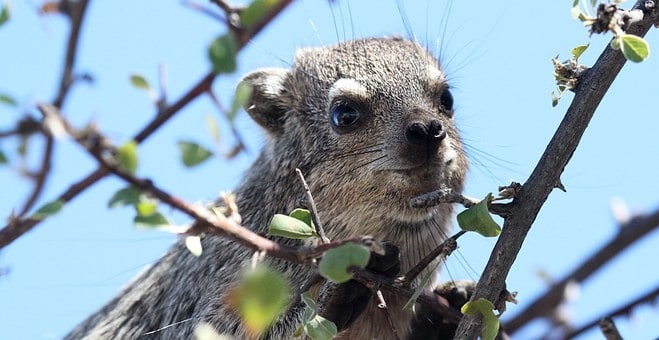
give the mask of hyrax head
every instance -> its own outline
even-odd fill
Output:
[[[278,171],[292,171],[296,167],[301,169],[307,178],[319,208],[334,217],[338,215],[381,216],[392,219],[411,221],[426,219],[433,213],[432,209],[413,209],[408,206],[409,198],[441,188],[462,189],[467,163],[459,136],[453,120],[453,98],[439,64],[425,49],[414,42],[397,38],[377,38],[348,41],[335,46],[299,50],[292,69],[262,69],[247,75],[242,81],[252,86],[252,95],[245,107],[252,118],[267,130],[270,140],[264,151],[273,162],[279,164]]]

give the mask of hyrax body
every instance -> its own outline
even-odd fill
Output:
[[[304,199],[304,190],[294,170],[299,167],[307,179],[328,237],[334,240],[360,235],[370,235],[382,240],[390,240],[400,248],[402,273],[411,268],[416,262],[444,240],[450,229],[453,210],[451,204],[427,208],[410,208],[408,202],[410,198],[440,188],[451,188],[461,192],[467,165],[462,144],[453,120],[453,101],[446,78],[437,61],[425,49],[414,42],[398,38],[375,38],[349,41],[334,46],[299,50],[292,69],[262,69],[249,74],[243,80],[253,86],[252,98],[245,107],[251,117],[266,130],[268,141],[236,191],[238,208],[246,227],[264,235],[274,213],[288,214]],[[73,330],[67,338],[110,339],[190,339],[195,325],[207,321],[219,332],[243,337],[245,331],[235,313],[226,306],[226,294],[252,255],[249,249],[220,237],[207,236],[202,239],[203,255],[194,258],[180,241],[158,262],[143,273],[112,301]],[[389,339],[394,337],[384,315],[374,300],[340,337],[352,339]],[[391,318],[400,338],[406,338],[409,333],[411,312],[401,310],[405,299],[385,294]],[[288,312],[272,328],[266,336],[273,339],[289,338],[298,326],[302,306],[291,306]],[[299,288],[311,274],[311,268],[275,259],[267,259],[270,265],[284,273],[295,288]]]

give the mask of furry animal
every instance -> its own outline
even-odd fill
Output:
[[[242,79],[254,89],[245,110],[266,132],[268,141],[236,190],[237,205],[245,226],[263,235],[273,214],[291,212],[306,197],[294,169],[300,167],[310,186],[328,237],[334,240],[360,235],[370,235],[382,240],[389,240],[400,249],[400,270],[405,272],[445,239],[450,230],[454,207],[446,204],[428,208],[412,208],[407,204],[410,198],[440,188],[462,191],[467,163],[460,137],[453,120],[453,100],[446,77],[437,60],[416,42],[400,38],[369,38],[343,42],[335,46],[301,49],[297,54],[291,69],[274,68],[257,70]],[[196,325],[206,321],[220,332],[243,338],[246,331],[235,312],[226,305],[226,294],[252,255],[249,250],[223,238],[209,235],[202,239],[204,253],[197,259],[179,241],[154,265],[141,274],[116,297],[67,335],[66,339],[190,339]],[[393,339],[394,335],[376,302],[369,301],[362,312],[338,337],[347,339]],[[405,299],[385,293],[393,324],[400,338],[406,338],[411,332],[412,312],[402,309]],[[274,339],[289,338],[300,322],[302,307],[294,304],[271,328],[265,337]],[[294,287],[299,287],[313,272],[313,268],[270,258],[265,262],[284,273]]]

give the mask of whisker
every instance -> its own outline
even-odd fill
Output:
[[[145,336],[154,334],[163,330],[176,326],[180,324],[194,320],[196,318],[189,318],[184,320],[176,322],[158,329],[144,333],[140,336]]]

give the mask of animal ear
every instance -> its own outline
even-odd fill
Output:
[[[242,78],[238,86],[243,86],[246,84],[251,87],[251,94],[248,100],[244,104],[244,109],[252,118],[256,122],[267,130],[274,133],[281,131],[285,118],[285,113],[289,110],[286,98],[288,93],[285,84],[290,74],[289,70],[281,68],[266,68],[257,70],[249,74]]]

